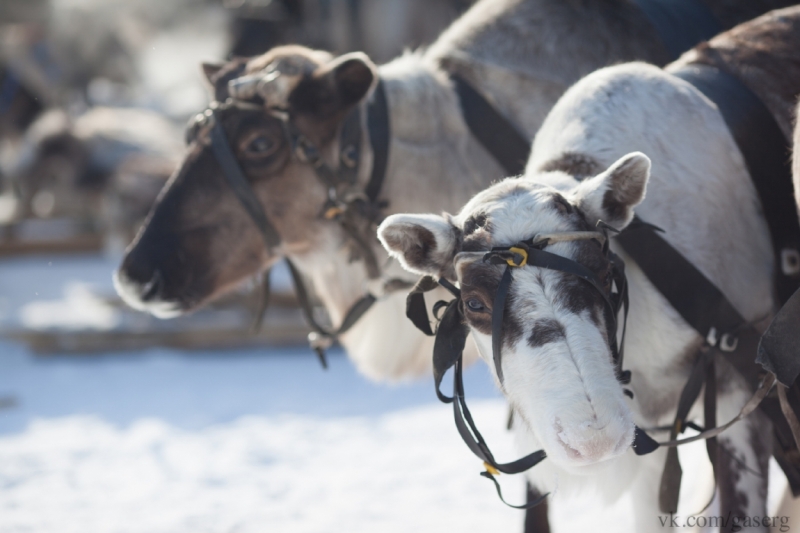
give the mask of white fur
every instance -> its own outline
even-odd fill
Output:
[[[556,211],[540,206],[549,191],[560,190],[574,203],[599,215],[613,168],[580,184],[561,172],[540,172],[541,166],[567,152],[586,154],[607,167],[633,149],[648,154],[653,166],[646,199],[635,210],[642,219],[664,228],[664,237],[724,292],[747,320],[767,318],[774,307],[771,294],[772,254],[767,230],[745,164],[716,107],[694,88],[659,69],[643,64],[627,64],[600,70],[576,84],[555,106],[536,138],[525,177],[501,182],[473,198],[452,221],[459,227],[471,214],[481,211],[490,217],[495,245],[509,245],[538,233],[564,230]],[[625,368],[632,371],[634,400],[626,399],[614,376],[607,346],[602,341],[602,330],[588,318],[563,308],[553,291],[559,274],[534,268],[514,269],[512,288],[515,318],[524,325],[522,338],[513,346],[503,346],[504,393],[522,420],[515,426],[523,453],[544,447],[551,460],[527,473],[529,480],[545,492],[559,489],[571,492],[589,482],[613,499],[628,490],[634,495],[637,531],[664,531],[659,522],[656,492],[665,451],[637,458],[629,448],[633,422],[644,428],[669,424],[687,375],[686,358],[693,354],[701,339],[652,286],[636,264],[614,245],[614,250],[625,258],[631,299],[625,350]],[[748,440],[764,425],[758,413],[721,436],[721,444],[755,470],[756,458]],[[565,327],[565,339],[531,348],[525,341],[531,326],[545,317],[557,320]],[[748,396],[738,377],[729,377],[721,394],[719,417],[721,422],[733,417]],[[763,478],[748,471],[741,471],[736,488],[749,496],[747,512],[756,515],[766,510],[759,492]],[[493,369],[490,337],[473,330],[473,337],[483,357]],[[638,173],[648,171],[648,159],[636,154],[628,159]],[[550,252],[570,257],[573,244],[560,243],[547,247]],[[456,259],[457,272],[464,272],[475,255],[463,254]]]
[[[620,3],[611,11],[603,4],[583,3],[579,9],[563,0],[480,0],[425,52],[408,53],[378,68],[386,89],[392,134],[386,178],[381,196],[391,201],[386,213],[456,212],[470,197],[505,176],[501,167],[469,131],[460,110],[459,102],[442,64],[449,64],[448,71],[460,73],[523,132],[533,137],[549,111],[570,84],[596,69],[631,56],[656,62],[667,60],[653,33],[627,23],[624,39],[617,30],[621,19],[636,21],[637,17],[620,17],[620,11],[635,12],[637,6]],[[413,377],[430,370],[430,344],[405,320],[395,321],[404,315],[404,300],[399,297],[382,300],[342,339],[345,347],[362,372],[376,379],[389,380]],[[361,295],[368,283],[362,266],[350,264],[345,254],[317,254],[294,258],[314,281],[314,288],[336,322]],[[371,149],[365,139],[361,182],[366,183],[371,161]],[[414,280],[394,265],[386,277],[398,275]],[[468,358],[474,357],[474,350],[470,345]],[[386,339],[399,340],[389,346]]]

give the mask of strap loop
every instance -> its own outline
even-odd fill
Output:
[[[507,264],[512,267],[523,267],[527,264],[528,258],[528,252],[524,248],[518,247],[512,247],[507,251],[514,255],[511,257],[506,259]]]

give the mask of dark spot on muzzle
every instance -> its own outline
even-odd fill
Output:
[[[555,319],[542,319],[535,321],[531,335],[527,338],[528,345],[532,348],[536,348],[552,342],[557,342],[566,338],[564,326]]]

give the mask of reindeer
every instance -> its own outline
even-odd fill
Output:
[[[285,134],[286,120],[314,144],[328,166],[337,169],[349,158],[350,146],[338,146],[343,123],[353,109],[367,110],[380,79],[386,95],[391,129],[386,176],[378,200],[389,202],[379,216],[400,212],[453,211],[506,172],[468,131],[450,75],[456,73],[472,85],[530,139],[558,97],[581,76],[613,62],[640,59],[664,65],[670,57],[642,12],[634,3],[620,0],[482,0],[455,23],[425,52],[407,54],[379,68],[363,54],[332,55],[296,46],[278,47],[259,57],[204,67],[215,102],[235,102],[216,113],[261,205],[280,236],[281,245],[267,252],[255,226],[226,184],[209,145],[209,128],[201,128],[142,232],[132,244],[115,278],[118,291],[130,305],[166,318],[193,310],[263,271],[282,258],[289,257],[310,280],[335,325],[341,324],[349,308],[369,289],[379,300],[340,340],[361,372],[374,379],[396,379],[429,373],[431,343],[404,320],[404,294],[385,290],[386,281],[397,277],[408,281],[412,278],[382,252],[368,223],[362,230],[382,267],[380,277],[372,280],[346,244],[351,241],[336,221],[322,217],[329,190],[319,182],[311,165],[296,158]],[[707,4],[726,28],[782,3],[774,1],[732,3],[719,0]],[[362,192],[370,177],[373,148],[365,134],[357,147],[362,159],[354,187]],[[235,92],[247,82],[252,90]]]
[[[65,216],[81,219],[104,217],[117,231],[127,224],[129,232],[134,222],[129,215],[131,211],[148,211],[161,187],[176,164],[181,148],[179,132],[170,121],[149,110],[95,107],[76,117],[70,117],[65,111],[54,109],[46,112],[33,123],[22,138],[16,159],[7,169],[19,195],[18,217],[34,215],[41,218]],[[103,203],[118,192],[129,201],[104,214]],[[130,194],[133,166],[138,168],[138,197]],[[161,182],[152,186],[151,181]]]
[[[691,85],[671,74],[688,65],[713,63],[735,73],[745,73],[745,79],[775,111],[778,124],[790,124],[794,94],[800,93],[799,8],[773,12],[713,39],[664,70],[638,62],[601,69],[578,82],[557,102],[536,136],[525,174],[496,183],[467,202],[457,215],[394,214],[379,226],[379,239],[393,257],[412,273],[443,278],[460,286],[463,315],[477,349],[497,378],[498,385],[517,416],[515,430],[521,451],[544,449],[550,460],[527,472],[528,480],[542,492],[570,491],[590,485],[612,500],[627,490],[634,500],[635,532],[664,531],[657,504],[660,472],[665,460],[664,449],[640,458],[631,451],[635,425],[650,429],[672,423],[678,398],[703,340],[680,316],[627,253],[612,240],[611,249],[625,260],[630,299],[624,365],[632,374],[628,399],[616,373],[602,292],[572,275],[536,267],[514,268],[504,311],[499,368],[493,354],[491,325],[494,300],[504,267],[484,260],[488,251],[542,236],[591,235],[600,220],[621,231],[637,216],[664,229],[663,237],[721,290],[745,319],[764,329],[776,307],[772,281],[774,261],[767,225],[745,163],[716,105]],[[766,516],[768,462],[773,444],[770,421],[758,410],[720,435],[717,477],[721,514],[742,517]],[[540,241],[546,251],[582,264],[602,283],[609,283],[610,261],[595,239]],[[726,361],[718,360],[719,421],[731,420],[751,395],[747,383]],[[767,527],[741,521],[722,530],[767,531]],[[702,418],[696,405],[691,416]]]

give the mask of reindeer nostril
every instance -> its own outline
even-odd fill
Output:
[[[557,435],[557,439],[566,452],[568,456],[572,459],[581,459],[582,455],[580,451],[575,448],[571,446],[559,435]]]
[[[160,293],[163,286],[163,278],[161,272],[156,269],[150,280],[142,286],[141,300],[148,301],[153,299]]]

